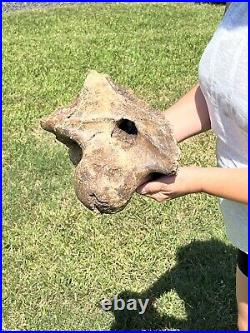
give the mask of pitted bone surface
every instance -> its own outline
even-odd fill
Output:
[[[157,173],[164,174],[175,174],[178,164],[179,150],[169,125],[161,112],[154,109],[134,95],[132,91],[121,87],[114,83],[109,76],[90,70],[85,81],[84,86],[76,100],[70,106],[60,108],[46,118],[41,121],[41,126],[46,130],[55,134],[57,139],[68,146],[70,157],[75,166],[75,175],[74,184],[77,197],[85,206],[94,211],[102,213],[114,213],[124,208],[137,188],[147,176]]]

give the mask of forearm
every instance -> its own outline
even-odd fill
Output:
[[[209,167],[207,168],[201,168],[200,179],[201,191],[215,196],[239,202],[246,204],[248,203],[248,168],[227,168]]]
[[[210,167],[204,168],[191,166],[189,167],[179,167],[177,175],[171,176],[163,176],[156,180],[142,184],[137,190],[138,193],[144,194],[160,202],[189,194],[203,192],[215,196],[235,201],[246,204],[248,203],[248,168],[228,168]]]
[[[169,122],[173,130],[175,138],[178,142],[182,141],[187,138],[207,130],[211,128],[210,120],[206,102],[203,94],[198,84],[194,87],[184,96],[172,106],[164,112],[166,118]]]

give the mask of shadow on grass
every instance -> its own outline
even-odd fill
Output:
[[[236,252],[234,248],[216,240],[209,241],[194,241],[190,244],[181,248],[177,252],[177,262],[173,269],[163,274],[155,283],[142,293],[130,291],[123,291],[117,296],[123,300],[134,299],[150,299],[149,305],[146,311],[143,315],[139,315],[139,310],[112,310],[115,318],[110,330],[123,330],[166,329],[191,330],[236,330],[235,270],[236,258]],[[183,301],[185,305],[187,319],[183,320],[173,316],[169,316],[160,312],[156,305],[156,300],[166,293],[173,289]]]

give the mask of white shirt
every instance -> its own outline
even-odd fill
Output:
[[[217,146],[216,150],[217,156],[218,166],[225,168],[240,168],[248,166],[248,2],[241,3],[233,2],[230,6],[212,38],[204,52],[199,65],[199,79],[201,88],[206,100],[211,121],[211,126],[217,137]],[[224,199],[220,199],[220,206],[225,220],[227,235],[234,245],[248,254],[248,222],[247,205]]]

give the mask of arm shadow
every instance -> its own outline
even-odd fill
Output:
[[[179,248],[176,254],[177,262],[175,266],[169,271],[165,273],[147,289],[140,293],[126,290],[121,292],[118,297],[125,300],[132,299],[150,299],[148,307],[143,315],[137,310],[130,311],[126,310],[120,311],[112,309],[114,320],[111,326],[110,330],[151,330],[158,329],[167,330],[171,329],[176,330],[236,330],[236,317],[235,280],[236,251],[232,246],[228,246],[217,240],[210,240],[208,241],[194,241],[186,246]],[[160,312],[157,306],[157,299],[171,290],[175,290],[182,301],[184,302],[186,314],[186,319],[179,319]]]

